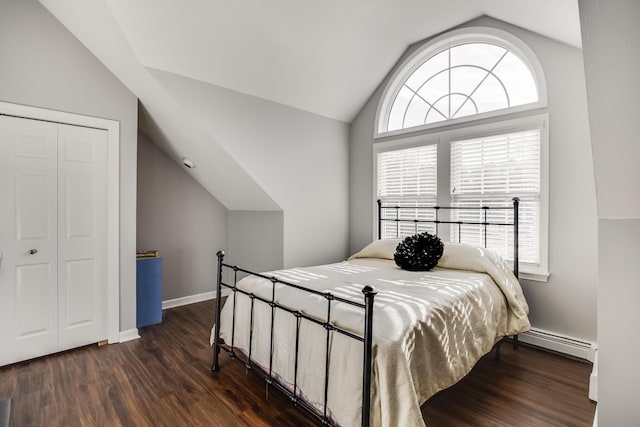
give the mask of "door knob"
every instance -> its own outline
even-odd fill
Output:
[[[30,249],[28,253],[32,255],[37,253],[39,251],[36,249]]]

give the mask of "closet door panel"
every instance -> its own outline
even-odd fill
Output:
[[[79,242],[80,247],[88,239],[96,239],[96,214],[95,209],[96,201],[94,200],[96,188],[94,180],[95,176],[84,174],[67,174],[65,178],[65,192],[66,196],[65,205],[65,218],[66,222],[65,227],[66,233],[65,238],[68,244],[72,242]]]
[[[20,171],[16,173],[16,197],[15,201],[16,215],[16,239],[21,242],[30,241],[47,240],[50,235],[50,231],[48,201],[48,190],[51,186],[49,182],[50,177],[46,172]]]
[[[53,303],[57,304],[57,299],[55,293],[55,283],[51,284],[51,264],[47,263],[16,266],[15,300],[16,304],[16,328],[15,335],[17,340],[23,340],[31,338],[37,339],[37,335],[57,334],[57,325],[55,313],[51,310]]]
[[[59,159],[58,193],[59,203],[58,243],[59,301],[60,345],[62,349],[71,348],[107,339],[106,304],[106,236],[107,220],[106,216],[107,156],[107,132],[103,130],[61,125],[59,131],[58,155]]]
[[[54,352],[58,350],[57,239],[57,125],[52,123],[4,116],[0,116],[0,212],[0,250],[2,254],[0,265],[0,355],[0,366]]]
[[[81,260],[66,261],[66,318],[65,327],[72,328],[90,325],[95,321],[95,307],[94,307],[96,284],[96,263],[94,259],[81,259]]]

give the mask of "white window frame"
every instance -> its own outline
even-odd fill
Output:
[[[450,144],[455,141],[516,132],[532,129],[540,129],[540,260],[540,265],[536,267],[529,265],[521,265],[520,278],[534,281],[547,282],[550,274],[548,269],[549,223],[549,113],[545,113],[507,120],[497,120],[491,123],[475,124],[415,136],[413,131],[410,135],[401,135],[396,138],[374,144],[373,153],[373,200],[377,199],[377,154],[382,152],[416,147],[422,145],[438,144],[438,168],[437,185],[438,190],[437,199],[439,205],[450,205],[450,172],[451,168],[450,159]],[[377,239],[377,212],[373,206],[375,220],[372,229],[372,239]],[[448,239],[448,231],[440,234],[444,241]]]
[[[541,64],[531,49],[521,40],[508,32],[494,28],[486,27],[469,27],[446,33],[429,41],[418,48],[406,58],[396,70],[386,84],[376,115],[374,129],[374,139],[419,132],[444,126],[448,126],[530,110],[547,106],[547,95],[546,82]],[[397,94],[405,80],[423,63],[425,58],[430,57],[442,50],[463,42],[469,42],[492,43],[503,47],[515,53],[522,59],[532,72],[538,89],[538,102],[496,110],[488,111],[483,113],[401,129],[387,131],[389,113]]]
[[[439,148],[437,141],[430,141],[421,139],[410,144],[402,144],[404,145],[393,144],[385,146],[383,145],[387,149],[378,149],[374,154],[374,175],[373,182],[375,183],[374,194],[375,199],[379,199],[384,200],[384,197],[380,197],[378,191],[378,154],[383,153],[428,146],[436,146],[436,203],[439,204],[440,184],[438,175],[439,173],[439,164],[440,156],[438,152]],[[420,200],[422,201],[419,203],[427,203],[426,197],[415,196],[417,197],[411,199]],[[375,222],[374,228],[375,226],[374,235],[377,237],[379,233],[377,229],[378,222]],[[375,216],[377,219],[377,210]]]

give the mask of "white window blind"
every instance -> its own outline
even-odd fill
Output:
[[[377,153],[377,196],[388,204],[407,206],[435,206],[437,198],[437,144]],[[434,232],[434,224],[395,223],[397,222],[383,221],[382,238],[401,237],[424,231]],[[400,218],[416,218],[418,212],[405,210],[399,212],[385,209],[382,213],[382,217],[387,219]],[[435,215],[432,211],[419,211],[419,219],[433,220]]]
[[[452,142],[451,147],[451,197],[453,206],[500,206],[511,205],[513,197],[520,197],[519,224],[519,234],[520,262],[534,266],[540,266],[540,190],[541,186],[540,147],[541,129],[532,130]],[[513,227],[488,226],[486,237],[486,246],[499,253],[507,259],[513,259]],[[485,247],[484,227],[479,225],[453,225],[451,231],[452,240]],[[452,219],[456,221],[484,221],[484,212],[473,210],[452,211]],[[513,210],[490,210],[486,213],[488,222],[504,223],[513,221]]]

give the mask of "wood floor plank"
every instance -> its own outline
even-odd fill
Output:
[[[222,426],[226,427],[261,426],[305,427],[319,425],[312,417],[290,404],[289,399],[272,388],[266,401],[264,381],[251,373],[247,376],[243,366],[221,354],[221,371],[212,373],[210,367],[212,354],[208,342],[213,316],[214,300],[168,310],[164,323],[140,329],[141,339],[105,347],[90,346],[0,368],[0,399],[13,397],[12,426]],[[591,365],[523,346],[516,351],[505,345],[502,349],[503,359],[498,363],[489,355],[480,360],[472,372],[459,383],[431,398],[421,409],[429,426],[592,426],[595,406],[587,397]]]

